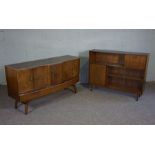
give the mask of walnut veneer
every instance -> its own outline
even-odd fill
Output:
[[[19,107],[18,106],[18,102],[24,103],[25,105],[25,114],[29,113],[28,112],[28,103],[32,100],[49,94],[54,92],[59,91],[65,88],[71,87],[74,92],[76,93],[76,85],[75,85],[79,80],[79,76],[80,60],[78,57],[68,56],[60,56],[62,57],[57,57],[46,59],[27,62],[9,65],[5,66],[6,76],[8,91],[8,95],[13,98],[15,99],[15,108]]]
[[[142,53],[124,52],[120,51],[100,50],[94,49],[89,52],[89,82],[91,90],[95,86],[99,86],[116,89],[129,92],[135,94],[137,99],[142,95],[146,76],[147,67],[149,54],[147,53]]]

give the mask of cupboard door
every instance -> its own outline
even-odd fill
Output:
[[[51,83],[52,85],[56,85],[62,83],[62,64],[57,64],[52,66],[51,67]]]
[[[23,70],[20,70],[17,75],[18,81],[18,89],[19,93],[25,93],[33,90],[33,73],[32,69],[27,69]]]
[[[119,62],[120,57],[119,56],[118,54],[114,54],[100,53],[96,53],[96,63],[100,63],[113,64],[118,64]]]
[[[34,83],[34,89],[38,89],[45,88],[49,86],[50,86],[50,74],[49,67],[47,66],[41,66],[33,69]]]
[[[125,55],[125,67],[129,68],[134,69],[144,70],[146,65],[147,57],[142,55]]]
[[[73,78],[78,76],[79,72],[79,60],[75,60],[73,61],[64,62],[63,65],[63,81],[71,80]]]
[[[90,84],[98,85],[103,86],[105,86],[106,82],[106,66],[104,65],[95,64],[91,64],[90,67]]]

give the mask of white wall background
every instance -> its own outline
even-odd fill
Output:
[[[5,85],[4,65],[26,61],[63,55],[73,55],[81,57],[81,82],[87,82],[87,71],[88,53],[89,49],[97,48],[98,49],[107,49],[128,51],[139,52],[147,52],[151,53],[150,58],[148,69],[147,81],[155,81],[155,30],[100,30],[102,29],[94,30],[62,30],[64,29],[56,30],[0,30],[0,83]]]

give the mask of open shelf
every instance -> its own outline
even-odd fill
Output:
[[[120,90],[122,90],[126,92],[136,93],[141,91],[137,88],[133,87],[134,88],[130,87],[126,87],[121,85],[113,84],[109,84],[108,88]]]
[[[144,86],[148,61],[148,54],[144,53],[121,52],[107,51],[106,50],[101,52],[101,50],[91,50],[89,53],[89,68],[90,66],[89,73],[89,79],[92,87],[97,84],[101,86],[105,86],[105,87],[124,91],[133,93],[137,95],[137,99],[138,101],[138,97],[142,94]]]
[[[141,78],[135,77],[131,77],[126,75],[116,74],[108,74],[108,77],[115,77],[124,79],[135,80],[143,82],[144,80]]]
[[[123,79],[119,77],[112,77],[114,76],[108,78],[108,86],[109,88],[113,88],[115,89],[127,91],[135,93],[135,92],[139,92],[139,91],[141,87],[141,81],[139,81],[135,80],[135,81],[131,79]]]
[[[107,63],[109,64],[102,62],[99,62],[95,63],[89,63],[92,64],[105,65],[108,67],[114,67],[123,68],[125,67],[121,64]]]
[[[144,82],[144,71],[140,70],[126,68],[120,67],[109,66],[107,69],[108,78],[109,77],[116,77],[124,79],[135,80],[139,81]]]

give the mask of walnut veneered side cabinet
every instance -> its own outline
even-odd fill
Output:
[[[132,93],[136,95],[136,101],[142,95],[144,87],[147,69],[147,67],[149,55],[148,53],[140,53],[126,52],[120,51],[100,50],[95,49],[90,51],[89,52],[89,79],[90,89],[92,90],[94,86],[100,86],[109,88],[116,89]]]
[[[71,88],[72,91],[76,93],[77,92],[76,85],[76,84],[79,80],[80,60],[78,57],[70,56],[63,56],[59,57],[55,57],[47,59],[33,61],[15,64],[5,66],[6,77],[8,90],[8,95],[13,98],[15,99],[15,108],[18,108],[18,102],[24,103],[25,105],[25,114],[29,113],[28,112],[28,104],[30,101],[35,99],[49,94],[58,91],[62,90],[66,88]]]

